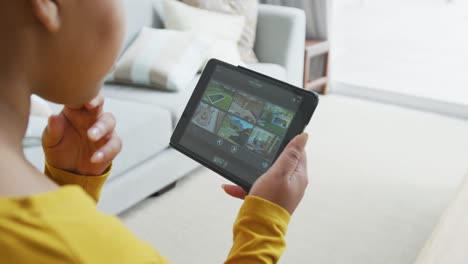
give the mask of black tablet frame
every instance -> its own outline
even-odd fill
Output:
[[[273,85],[282,89],[286,89],[291,92],[303,97],[303,99],[293,119],[281,145],[278,152],[274,158],[273,163],[277,159],[288,143],[296,136],[302,133],[309,122],[319,102],[319,96],[314,92],[299,88],[292,85],[240,66],[235,66],[216,59],[211,59],[207,64],[181,117],[176,127],[170,140],[170,146],[234,183],[242,187],[244,190],[249,191],[251,187],[251,183],[245,181],[241,178],[226,170],[216,165],[211,161],[205,159],[189,149],[181,145],[180,141],[198,105],[202,99],[204,93],[213,73],[217,66],[225,67],[236,71],[259,80]]]

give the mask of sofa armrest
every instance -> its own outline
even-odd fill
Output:
[[[468,241],[468,174],[467,174],[463,183],[459,189],[455,198],[449,205],[422,251],[414,264],[425,264],[448,263],[452,264],[467,263],[468,257],[468,253],[467,249]]]
[[[259,5],[259,12],[255,50],[257,56],[260,62],[278,64],[285,67],[287,76],[286,81],[294,85],[301,87],[303,86],[303,80],[306,27],[306,20],[304,11],[299,9],[288,7],[269,5]]]

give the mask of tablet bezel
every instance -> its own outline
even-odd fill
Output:
[[[271,162],[277,161],[276,160],[288,143],[297,135],[303,132],[310,120],[318,104],[319,99],[318,95],[314,92],[299,88],[289,84],[259,73],[242,67],[229,64],[216,59],[211,59],[207,64],[181,117],[176,127],[170,140],[170,146],[184,154],[227,179],[240,186],[248,192],[253,184],[248,182],[228,171],[214,164],[212,161],[204,159],[194,152],[180,144],[181,139],[185,132],[198,105],[202,99],[204,93],[213,73],[217,66],[225,67],[242,73],[248,76],[273,85],[279,88],[286,89],[295,94],[304,97],[286,133],[277,153]]]

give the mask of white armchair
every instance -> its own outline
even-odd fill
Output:
[[[260,61],[264,63],[272,63],[282,65],[286,70],[286,80],[292,84],[301,87],[303,86],[305,36],[306,32],[306,19],[304,11],[299,9],[287,7],[268,5],[260,5],[259,9],[259,13],[255,51]]]

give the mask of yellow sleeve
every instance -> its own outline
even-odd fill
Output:
[[[254,196],[247,196],[243,205],[240,210],[234,226],[234,241],[233,246],[225,263],[227,264],[236,263],[241,263],[245,264],[252,263],[277,263],[286,246],[285,239],[286,230],[290,220],[290,215],[285,209],[273,203]]]
[[[45,175],[49,177],[53,181],[60,186],[67,185],[79,185],[97,202],[99,199],[102,187],[110,174],[111,170],[111,165],[103,175],[97,176],[88,176],[75,174],[56,168],[51,165],[46,161],[45,164]]]

